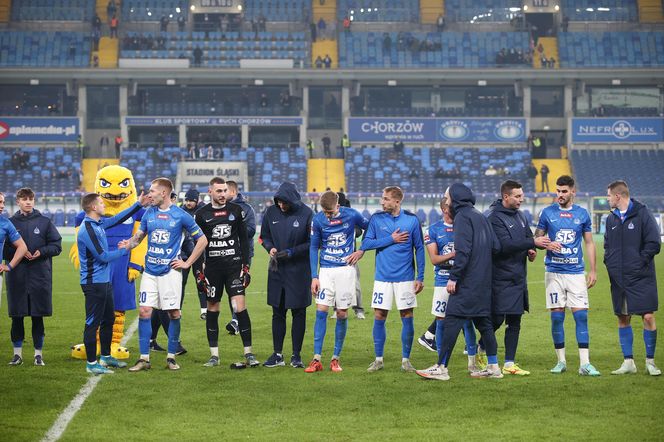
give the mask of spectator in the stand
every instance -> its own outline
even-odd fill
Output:
[[[415,179],[419,178],[419,176],[418,171],[414,168],[410,170],[409,174],[409,178],[411,179]]]
[[[543,163],[540,168],[541,186],[541,191],[544,192],[544,191],[549,192],[548,175],[550,171],[547,165]]]
[[[331,140],[328,134],[326,132],[321,140],[323,145],[324,150],[324,154],[326,158],[330,158],[331,156],[331,149],[330,151]]]
[[[110,38],[118,38],[118,34],[119,20],[115,14],[111,17],[110,24]]]
[[[394,152],[400,153],[398,152],[403,152],[404,148],[404,143],[400,140],[398,140],[393,142],[393,146]]]
[[[561,23],[561,28],[562,32],[566,32],[568,31],[569,21],[569,17],[565,15],[564,14]]]
[[[109,145],[109,139],[108,134],[104,132],[100,140],[99,144],[100,148],[108,147]]]
[[[178,31],[180,32],[184,32],[185,28],[185,21],[184,14],[180,14],[177,19]]]
[[[198,153],[198,158],[201,159],[205,159],[207,156],[207,147],[203,146],[205,145],[200,145]]]
[[[324,39],[325,38],[326,28],[327,26],[325,20],[321,17],[318,22],[318,27],[317,31],[318,35],[321,39]]]
[[[308,139],[306,145],[309,155],[309,157],[310,159],[314,157],[315,144],[314,143],[312,140],[313,139]]]
[[[262,13],[261,13],[258,18],[258,28],[259,32],[266,32],[266,19],[263,15]]]
[[[548,58],[544,55],[542,55],[540,60],[542,69],[543,68],[548,68],[549,66],[549,62]]]
[[[489,165],[485,172],[485,176],[496,176],[497,174],[497,170],[492,166],[494,165]]]
[[[101,32],[102,21],[101,20],[98,14],[95,13],[94,17],[92,22],[93,30],[97,29]]]
[[[438,32],[443,32],[445,27],[445,19],[442,13],[437,17],[436,24],[436,25]]]
[[[209,160],[213,160],[214,158],[214,149],[212,145],[208,145],[206,155],[206,159]]]
[[[314,64],[317,69],[321,69],[323,66],[323,61],[319,54],[316,59]]]
[[[164,142],[164,137],[162,133],[163,132],[158,132],[158,133],[155,140],[156,140],[156,142],[160,147]]]
[[[99,51],[99,44],[101,36],[101,31],[99,28],[95,28],[94,30],[93,28],[92,34],[93,50],[94,52]]]
[[[196,159],[197,157],[196,145],[192,143],[189,147],[188,153],[190,159]]]
[[[72,61],[75,60],[76,56],[76,45],[74,41],[72,41],[69,45],[68,51],[69,57]]]
[[[383,34],[383,41],[382,46],[384,54],[385,53],[389,53],[391,50],[392,41],[390,35],[386,32],[384,33]]]
[[[114,141],[116,156],[118,159],[119,157],[120,159],[123,140],[120,134],[117,134],[115,138],[114,137]]]
[[[109,0],[109,2],[107,4],[107,17],[113,17],[117,12],[117,8],[115,0]]]
[[[311,39],[312,42],[316,42],[317,36],[317,27],[315,23],[313,22],[311,22],[309,26],[310,31]]]
[[[269,105],[269,101],[267,96],[266,93],[261,93],[259,100],[259,106],[262,108],[267,108]]]
[[[444,170],[442,167],[438,167],[435,172],[434,174],[434,178],[439,179],[445,178],[445,174],[446,175]]]
[[[20,167],[21,159],[21,155],[18,151],[14,151],[13,155],[12,153],[11,164],[13,169],[17,169]]]
[[[346,153],[347,149],[351,147],[351,144],[348,135],[344,133],[342,137],[340,146],[341,150],[341,157],[344,158],[346,157]]]
[[[201,61],[203,53],[202,49],[198,46],[196,46],[196,47],[193,51],[194,62],[194,66],[200,67],[199,66],[201,65]]]
[[[343,23],[343,26],[344,32],[350,32],[351,28],[351,21],[349,17],[347,16],[345,16],[342,23]]]
[[[549,68],[555,68],[555,65],[556,61],[554,57],[550,57],[549,62],[548,60]]]
[[[170,21],[167,15],[163,14],[160,20],[160,31],[163,32],[167,32],[168,30],[168,26]]]
[[[323,60],[323,63],[326,69],[330,69],[331,68],[332,60],[328,53]]]
[[[528,167],[526,171],[526,175],[528,178],[528,179],[532,181],[533,180],[537,177],[538,173],[537,168],[531,163]]]

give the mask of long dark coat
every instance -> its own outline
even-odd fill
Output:
[[[31,261],[25,257],[17,267],[10,272],[6,273],[7,287],[8,312],[10,317],[41,316],[52,316],[52,257],[59,255],[62,251],[60,234],[50,219],[42,215],[36,208],[27,216],[21,215],[19,211],[9,219],[25,242],[30,253],[35,253],[38,249],[41,255],[38,259]],[[13,244],[5,243],[4,254],[5,259],[12,257],[14,252]]]
[[[309,260],[310,231],[313,212],[309,207],[302,203],[300,196],[294,184],[285,181],[274,195],[275,204],[267,209],[262,221],[260,239],[262,246],[269,252],[273,248],[280,252],[286,251],[288,256],[276,260],[278,267],[276,271],[269,271],[267,285],[268,297],[267,301],[270,306],[279,307],[281,300],[282,290],[285,294],[283,307],[290,309],[305,308],[311,304],[311,272]],[[283,213],[277,204],[277,200],[286,201],[290,206],[288,212]]]

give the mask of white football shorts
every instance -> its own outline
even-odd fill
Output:
[[[417,301],[414,288],[414,281],[393,282],[375,281],[373,289],[371,307],[391,311],[393,299],[396,299],[396,305],[398,310],[403,310],[417,307]]]
[[[561,308],[589,308],[589,301],[586,280],[584,274],[566,274],[545,272],[546,300],[546,309]]]
[[[342,266],[340,267],[329,267],[321,268],[319,273],[320,289],[318,296],[316,298],[316,304],[326,305],[330,307],[336,307],[338,309],[346,310],[352,306],[355,296],[357,272],[354,266]]]
[[[445,318],[445,316],[449,295],[445,286],[435,286],[432,301],[432,308],[431,312],[433,316]]]
[[[181,306],[182,274],[180,270],[171,269],[167,274],[158,276],[151,275],[147,273],[142,274],[139,297],[139,306],[143,306],[155,308],[166,311],[171,310],[179,310]]]

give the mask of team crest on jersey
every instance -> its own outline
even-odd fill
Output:
[[[228,216],[229,221],[234,221],[235,219],[234,215],[232,214],[230,214],[229,218]]]
[[[32,232],[37,235],[40,234],[40,231],[38,227],[35,227],[34,231]]]
[[[158,214],[157,217],[157,219],[168,220],[169,218],[170,217],[166,214]]]
[[[573,218],[573,215],[571,213],[565,212],[561,212],[560,215],[561,218]]]
[[[176,224],[175,221],[170,221],[169,224],[170,227],[175,227]]]
[[[581,221],[577,218],[575,218],[573,222],[575,223],[573,224],[579,225]]]
[[[298,220],[295,220],[293,224],[294,229],[295,228],[299,227],[299,224]]]
[[[216,217],[225,216],[227,215],[227,211],[216,211],[218,212],[214,212],[213,216]]]
[[[628,229],[633,230],[635,227],[633,223],[631,221],[628,226]]]

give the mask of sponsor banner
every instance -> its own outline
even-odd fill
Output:
[[[572,143],[633,143],[646,142],[648,143],[664,141],[664,119],[657,118],[572,118]]]
[[[256,126],[301,126],[303,123],[303,118],[299,117],[205,117],[187,117],[168,116],[164,117],[125,117],[125,124],[128,126],[177,126],[181,125],[192,126],[239,126],[243,125]]]
[[[218,176],[228,180],[236,181],[243,191],[249,191],[249,183],[247,171],[247,162],[239,162],[197,161],[195,162],[179,162],[178,167],[177,183],[176,188],[181,189],[185,185],[193,185],[196,187],[207,186],[209,182],[213,177]]]
[[[14,143],[27,142],[76,142],[80,131],[80,122],[78,117],[31,118],[25,117],[0,117],[0,142]]]
[[[519,118],[512,119],[498,118],[461,118],[457,119],[443,118],[349,118],[348,125],[351,142],[383,142],[404,141],[430,143],[436,142],[443,143],[476,143],[480,142],[495,143],[518,143],[526,141],[526,124],[525,119]]]
[[[213,13],[236,14],[240,13],[243,10],[244,0],[190,0],[191,8],[192,13]],[[182,13],[189,13],[186,10]]]

